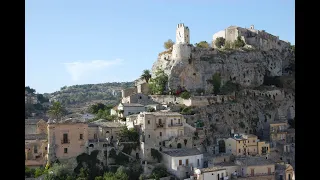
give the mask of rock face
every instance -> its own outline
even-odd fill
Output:
[[[263,84],[264,76],[282,76],[283,72],[294,62],[294,54],[288,49],[286,49],[281,52],[277,50],[262,51],[250,49],[226,51],[210,48],[199,48],[189,44],[175,44],[170,50],[160,54],[157,60],[153,65],[152,70],[153,75],[157,69],[163,69],[169,77],[168,85],[169,89],[176,89],[178,85],[183,86],[189,91],[193,91],[199,88],[203,89],[207,92],[212,92],[212,85],[207,82],[207,80],[211,79],[213,74],[217,73],[221,73],[222,85],[229,80],[235,83],[237,83],[244,87],[256,87]]]

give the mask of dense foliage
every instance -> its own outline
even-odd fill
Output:
[[[155,72],[155,77],[150,79],[149,84],[150,90],[152,94],[159,94],[157,95],[165,94],[166,86],[167,88],[168,79],[168,75],[163,72],[165,71],[161,70],[159,70]]]
[[[210,47],[209,43],[205,41],[201,41],[201,42],[195,44],[196,47],[205,48],[209,48]]]
[[[59,102],[53,102],[53,103],[48,112],[49,116],[54,119],[60,120],[63,116],[67,114],[67,111],[63,105]]]
[[[139,140],[139,134],[136,129],[132,128],[128,129],[125,125],[120,131],[119,136],[120,142],[137,142],[138,144]]]
[[[170,49],[174,44],[174,42],[170,39],[165,42],[164,43],[164,48],[166,49]]]
[[[144,80],[148,83],[151,77],[151,75],[150,70],[146,69],[147,70],[144,70],[142,75],[141,75],[140,79]]]
[[[232,82],[231,81],[227,81],[220,89],[220,94],[227,95],[236,91],[239,91],[240,89],[240,85]]]
[[[220,48],[225,45],[225,38],[221,37],[217,37],[219,38],[216,38],[215,43],[215,45],[219,48]]]
[[[134,86],[134,82],[111,82],[113,83],[91,84],[79,85],[69,86],[65,86],[60,89],[61,90],[50,94],[54,100],[61,102],[64,105],[68,106],[69,105],[73,105],[94,101],[106,101],[106,103],[115,105],[120,99],[121,97],[121,89],[132,87]]]

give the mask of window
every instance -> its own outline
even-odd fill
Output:
[[[64,153],[67,154],[68,152],[68,148],[64,148]]]
[[[255,143],[255,140],[253,140],[253,143]]]
[[[162,136],[162,132],[160,132],[160,136]]]
[[[163,143],[159,142],[159,146],[160,145]]]
[[[179,165],[182,165],[182,160],[179,160]]]
[[[97,134],[94,134],[94,139],[97,139]]]
[[[150,135],[147,136],[150,138]]]
[[[187,158],[185,161],[186,162],[186,166],[188,166],[189,162]]]
[[[178,124],[180,124],[180,119],[178,119]]]
[[[240,144],[240,141],[237,142]]]
[[[162,119],[159,119],[158,123],[159,121],[159,124],[162,124]]]
[[[47,150],[47,147],[45,147],[45,150]]]
[[[68,143],[68,134],[66,133],[64,134],[63,135],[63,143]]]
[[[148,120],[147,123],[150,124],[150,120]]]
[[[241,153],[241,149],[240,148],[238,152]]]
[[[199,168],[200,164],[200,159],[197,159],[197,165]]]
[[[248,142],[249,144],[249,139]]]
[[[84,139],[83,138],[83,134],[80,134],[80,140]]]
[[[37,146],[34,146],[34,153],[38,153]]]

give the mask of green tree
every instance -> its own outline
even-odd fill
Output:
[[[242,40],[240,36],[238,36],[236,41],[234,42],[234,46],[237,48],[244,47],[245,46],[245,42]]]
[[[220,48],[225,45],[225,38],[221,37],[217,37],[219,38],[216,38],[215,43],[215,45],[219,48]]]
[[[49,99],[45,97],[41,94],[37,94],[37,98],[40,103],[42,103],[49,102]]]
[[[167,174],[167,169],[163,166],[158,166],[156,167],[152,170],[151,177],[157,180],[158,180],[163,177],[166,177],[168,173]]]
[[[36,178],[44,174],[44,168],[36,168],[34,175],[35,179]]]
[[[145,80],[148,84],[150,77],[151,79],[151,75],[150,70],[147,69],[143,71],[143,73],[140,78],[143,80]]]
[[[125,126],[123,126],[119,133],[119,135],[120,141],[129,142],[139,142],[139,134],[136,129],[132,128],[129,129]]]
[[[29,94],[33,94],[37,91],[35,89],[31,88],[28,86],[26,86],[25,88],[25,92],[26,90]]]
[[[157,72],[155,74],[155,78],[151,78],[149,82],[149,86],[152,94],[163,94],[166,89],[166,86],[168,82],[168,75],[163,72],[165,71],[161,70],[157,70]]]
[[[204,41],[200,41],[200,42],[195,44],[196,47],[205,48],[209,48],[210,46],[208,42]]]
[[[61,106],[63,105],[59,102],[54,102],[52,106],[52,108],[51,106],[48,112],[50,117],[56,119],[56,120],[60,120],[62,117],[62,116],[66,115],[67,112],[64,106]]]
[[[174,43],[170,38],[168,41],[164,42],[164,48],[166,49],[170,49],[174,44]]]
[[[212,79],[208,81],[213,85],[214,89],[214,94],[216,95],[220,92],[221,82],[221,77],[219,73],[215,73],[212,77]]]

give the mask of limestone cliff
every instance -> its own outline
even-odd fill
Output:
[[[265,75],[272,76],[282,76],[283,72],[288,71],[295,58],[294,53],[289,49],[285,49],[281,51],[275,50],[263,51],[250,49],[234,50],[221,50],[210,48],[199,48],[189,44],[175,44],[170,50],[159,54],[157,61],[153,64],[152,73],[154,74],[157,69],[163,69],[169,77],[168,85],[170,89],[176,89],[178,85],[185,86],[188,91],[193,91],[199,88],[206,90],[206,92],[211,92],[212,85],[207,83],[207,80],[211,79],[214,73],[220,73],[222,78],[222,85],[226,82],[230,80],[235,83],[237,83],[244,87],[255,87],[260,86],[263,82]]]

